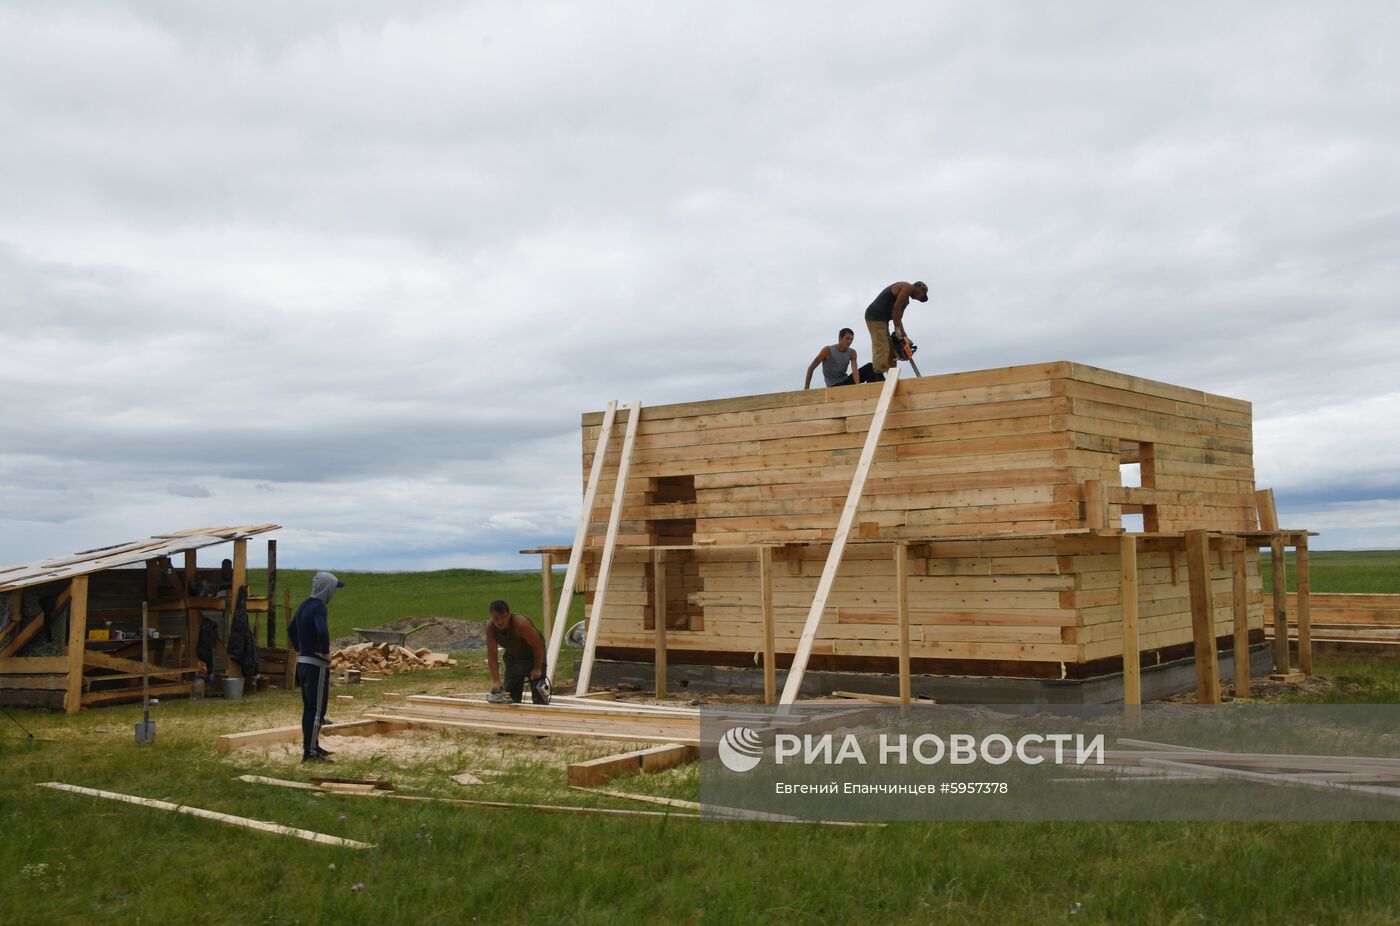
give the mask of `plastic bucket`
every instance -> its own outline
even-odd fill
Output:
[[[222,683],[223,697],[228,700],[235,700],[242,698],[244,686],[244,679],[240,678],[225,677]]]

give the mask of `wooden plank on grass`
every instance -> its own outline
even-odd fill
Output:
[[[1131,534],[1124,534],[1120,539],[1120,596],[1122,620],[1124,705],[1141,705],[1141,685],[1138,628],[1138,575],[1136,545],[1136,537]]]
[[[623,776],[660,771],[699,759],[699,749],[692,745],[672,743],[569,764],[567,771],[569,785],[592,786],[601,785]]]
[[[232,734],[226,734],[217,738],[216,747],[219,752],[228,752],[248,747],[299,742],[302,736],[302,729],[299,725],[289,726]],[[393,732],[407,725],[381,719],[371,719],[329,725],[321,728],[321,735],[372,735]]]
[[[1251,684],[1249,660],[1248,596],[1245,552],[1241,549],[1232,553],[1232,608],[1234,640],[1235,696],[1239,698],[1251,697]]]
[[[1196,669],[1196,690],[1198,703],[1220,704],[1219,680],[1210,571],[1209,546],[1206,530],[1195,529],[1185,532]]]
[[[548,666],[560,678],[558,662],[576,583],[579,579],[580,566],[583,558],[586,536],[613,428],[618,402],[614,400],[607,405],[597,443],[595,447],[587,483],[563,584],[559,598],[547,654]]]
[[[809,610],[800,640],[787,676],[780,703],[791,704],[796,701],[831,589],[840,565],[851,528],[891,402],[898,384],[899,375],[897,366],[889,371],[874,412],[866,439],[823,571],[816,594]]]
[[[628,422],[614,488],[614,497],[594,591],[594,601],[587,625],[585,644],[575,689],[578,694],[588,690],[601,622],[604,616],[606,596],[618,536],[626,484],[640,418],[641,406],[640,400],[629,404]]]
[[[114,792],[71,785],[59,782],[43,782],[39,786],[56,790],[96,797],[187,815],[262,832],[288,836],[319,844],[359,849],[375,848],[372,844],[365,843],[279,824],[226,814],[199,808]]]

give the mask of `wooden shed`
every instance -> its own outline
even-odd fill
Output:
[[[590,413],[581,419],[586,511],[573,547],[540,549],[549,562],[575,552],[565,581],[585,590],[591,628],[580,680],[588,683],[593,659],[653,663],[663,687],[666,664],[764,667],[768,698],[775,697],[776,670],[790,669],[783,700],[790,702],[806,668],[868,673],[916,674],[1080,681],[1124,672],[1125,697],[1133,698],[1138,669],[1195,657],[1208,677],[1220,648],[1261,646],[1268,603],[1260,583],[1259,547],[1296,546],[1306,569],[1306,531],[1278,531],[1268,492],[1262,525],[1254,473],[1249,402],[1068,362],[1055,362],[862,385]]]
[[[200,622],[207,617],[222,627],[215,660],[225,662],[226,627],[240,603],[255,616],[269,613],[269,598],[247,594],[247,542],[250,537],[277,529],[277,524],[187,530],[32,563],[0,568],[0,703],[36,705],[75,712],[82,707],[139,700],[142,696],[141,604],[147,604],[148,626],[156,633],[149,641],[149,671],[152,696],[189,695],[197,664],[195,646]],[[231,570],[197,566],[198,549],[232,542]],[[285,650],[262,650],[266,670],[285,675]],[[269,592],[275,585],[275,541],[269,541]],[[210,667],[237,677],[237,664]],[[177,553],[183,557],[178,567],[171,560]]]

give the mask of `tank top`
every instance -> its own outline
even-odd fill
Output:
[[[840,382],[850,375],[851,354],[850,350],[842,351],[835,345],[830,345],[827,349],[829,354],[823,361],[822,368],[823,376],[827,386],[833,386]]]
[[[507,628],[503,630],[492,623],[491,630],[498,646],[502,648],[507,655],[518,658],[526,657],[533,658],[534,654],[533,647],[516,631],[516,617],[524,620],[533,627],[533,623],[523,615],[512,614],[512,618]]]
[[[883,289],[872,302],[865,312],[864,318],[868,321],[882,321],[887,322],[891,321],[896,298],[891,285]]]

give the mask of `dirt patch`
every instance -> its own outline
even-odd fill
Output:
[[[476,649],[483,649],[485,645],[485,621],[474,621],[439,617],[427,618],[408,616],[369,629],[392,631],[409,631],[426,624],[430,626],[408,636],[405,646],[415,650],[426,647],[436,652],[447,652]],[[331,649],[336,650],[361,642],[361,638],[355,633],[331,640]]]

